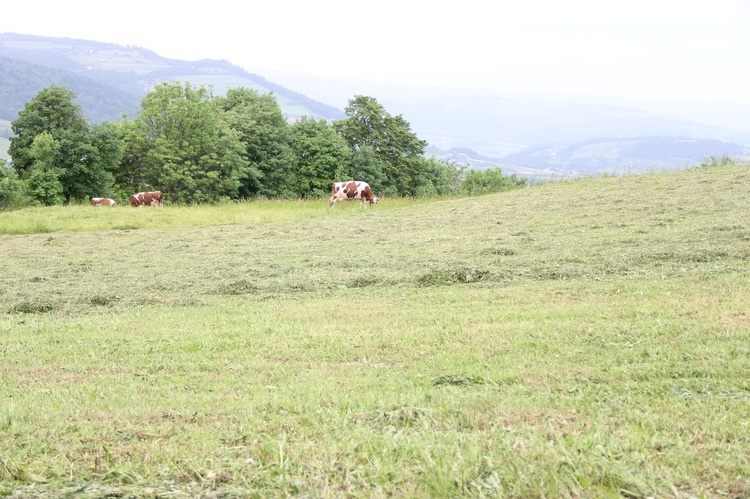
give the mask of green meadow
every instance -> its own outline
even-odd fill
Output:
[[[208,206],[148,208],[74,206],[0,212],[0,495],[27,497],[749,497],[750,486],[750,164],[546,184],[495,195],[449,200],[383,200],[372,208],[343,202],[330,209],[326,200],[249,202]]]

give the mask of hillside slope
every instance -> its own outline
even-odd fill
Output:
[[[100,123],[104,121],[117,121],[122,113],[131,118],[135,116],[140,104],[140,96],[130,92],[66,70],[37,65],[15,59],[0,56],[0,118],[11,121],[16,120],[19,111],[43,89],[53,85],[64,85],[76,94],[75,102],[81,106],[83,116],[93,123]]]
[[[19,210],[0,214],[0,233],[19,233],[11,229],[19,224],[46,233],[65,230],[73,209],[83,209],[81,230],[139,228],[148,220],[148,230],[203,225],[190,230],[187,239],[217,242],[217,251],[232,245],[254,247],[270,264],[283,248],[294,254],[335,254],[342,241],[357,240],[365,227],[368,239],[377,243],[357,249],[357,260],[348,264],[374,279],[390,282],[407,282],[424,272],[468,268],[480,269],[483,280],[576,278],[613,280],[647,275],[680,277],[686,268],[719,269],[718,262],[742,273],[750,256],[750,224],[747,217],[747,194],[750,190],[750,165],[746,164],[546,184],[500,194],[403,206],[406,201],[384,199],[370,210],[349,203],[329,209],[326,200],[309,201],[288,207],[310,218],[290,222],[284,211],[264,203],[238,203],[236,208],[218,206],[207,210],[231,211],[232,215],[197,216],[198,207],[170,207],[154,214],[125,207],[91,212],[90,206]],[[323,288],[338,286],[339,275],[319,275],[320,268],[305,265],[285,275],[294,280],[317,283]],[[255,231],[242,236],[244,228],[263,225],[262,221],[283,224],[268,228],[269,237],[258,240]],[[239,261],[226,267],[227,276],[241,274],[246,265]],[[154,237],[134,231],[128,238]],[[336,237],[329,235],[332,223],[337,227]],[[195,289],[215,284],[195,282]],[[391,263],[381,268],[383,258]],[[187,250],[185,258],[197,253]]]
[[[520,166],[530,166],[568,172],[577,175],[590,175],[603,172],[614,174],[640,173],[666,169],[680,169],[701,164],[710,156],[717,158],[725,157],[740,161],[747,161],[750,157],[750,148],[734,143],[728,143],[713,139],[700,139],[684,137],[635,137],[628,139],[602,138],[566,145],[542,145],[528,148],[518,153],[507,155],[504,160]]]
[[[224,94],[228,88],[241,86],[254,89],[262,93],[273,92],[284,114],[291,117],[306,115],[318,118],[335,119],[343,116],[343,110],[316,101],[227,62],[214,60],[184,61],[165,58],[147,49],[85,40],[53,38],[8,33],[0,34],[0,58],[6,58],[0,67],[0,88],[5,91],[0,117],[12,120],[28,99],[44,87],[54,83],[65,83],[78,88],[81,102],[107,100],[107,91],[122,100],[113,112],[106,104],[92,113],[110,120],[119,119],[119,112],[132,114],[133,102],[139,103],[142,96],[158,82],[170,80],[189,82],[196,85],[211,85],[215,94]],[[30,66],[21,65],[19,61],[34,65]],[[95,86],[89,79],[99,83]],[[108,89],[102,94],[100,88]]]

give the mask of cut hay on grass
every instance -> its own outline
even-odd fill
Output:
[[[269,218],[261,205],[96,211],[75,207],[0,214],[0,494],[23,497],[187,496],[546,497],[747,497],[750,493],[750,279],[750,166],[740,165],[543,185],[503,194],[448,201],[381,203],[372,208],[278,202]]]

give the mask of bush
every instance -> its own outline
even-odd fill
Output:
[[[26,203],[22,184],[18,179],[16,174],[13,169],[0,166],[0,210],[10,209],[19,207]]]
[[[728,156],[724,156],[720,159],[713,156],[708,156],[699,166],[703,168],[722,166],[727,166],[736,164],[734,160]]]
[[[462,190],[469,195],[476,195],[500,192],[521,188],[526,186],[526,180],[516,177],[516,175],[507,176],[503,176],[500,168],[495,168],[481,171],[473,170],[468,171],[462,186]]]

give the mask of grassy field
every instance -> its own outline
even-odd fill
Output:
[[[329,210],[325,201],[253,203],[207,207],[149,209],[72,207],[0,213],[0,494],[23,497],[278,497],[457,497],[749,497],[750,491],[750,165],[740,165],[550,184],[492,196],[418,203],[388,200],[368,209],[346,203]]]

